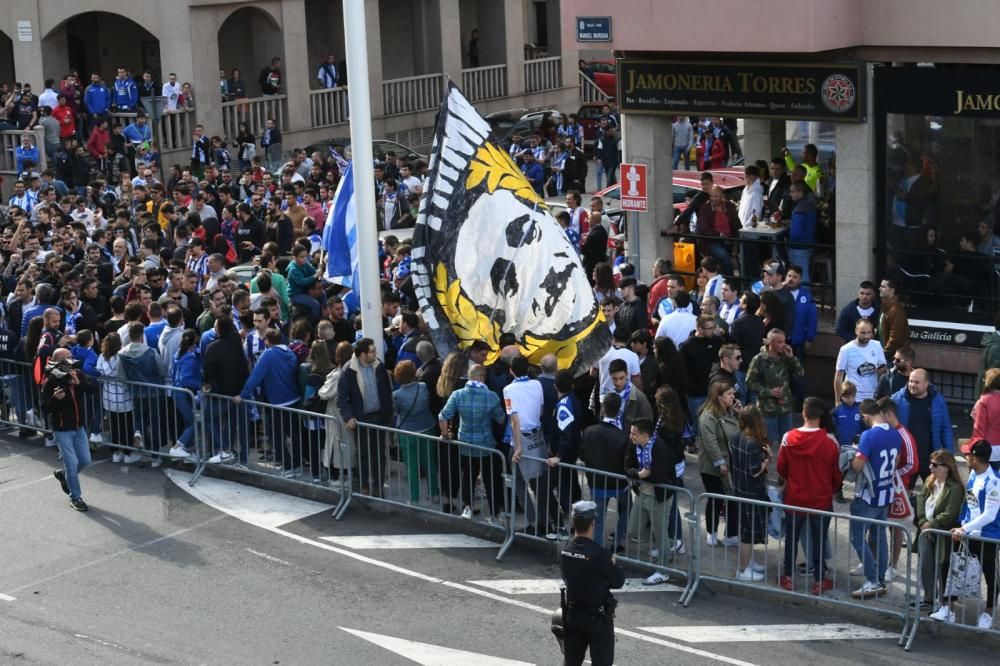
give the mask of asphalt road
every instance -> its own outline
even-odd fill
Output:
[[[129,468],[104,462],[83,473],[83,487],[91,512],[73,512],[52,475],[56,453],[35,443],[1,438],[0,449],[0,664],[480,664],[500,666],[562,663],[548,628],[548,610],[557,606],[558,596],[536,588],[558,577],[555,547],[516,544],[501,562],[495,562],[495,538],[467,523],[438,521],[404,511],[354,503],[341,522],[334,521],[327,506],[205,477],[190,493],[182,471]],[[620,594],[616,664],[850,664],[943,663],[946,659],[990,663],[1000,642],[976,633],[937,638],[924,632],[908,655],[887,634],[899,628],[811,605],[788,605],[739,595],[699,593],[687,609],[677,604],[678,592],[662,586],[658,591]],[[762,642],[735,635],[753,625],[771,625]],[[375,543],[400,535],[391,549]],[[831,632],[854,640],[823,639]]]

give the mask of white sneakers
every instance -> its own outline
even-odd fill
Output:
[[[231,461],[233,458],[232,454],[224,451],[219,452],[208,459],[208,464],[216,464],[225,463]]]
[[[885,594],[886,590],[885,586],[877,583],[872,583],[866,580],[861,587],[852,592],[852,597],[856,599],[867,599],[876,597]]]
[[[850,576],[864,576],[864,568],[863,563],[859,562],[855,567],[850,570]]]
[[[124,464],[134,464],[139,462],[142,460],[142,456],[137,453],[130,453],[128,454],[123,454],[121,461]]]
[[[749,564],[749,568],[756,572],[763,574],[766,570],[766,566],[755,561],[751,559]]]
[[[138,430],[134,432],[133,439],[133,448],[143,448],[143,434]]]
[[[103,439],[102,434],[98,432],[99,433],[92,433],[89,438],[90,443],[99,444],[103,443]]]
[[[718,537],[713,533],[707,535],[707,544],[710,546],[718,546],[719,544]]]
[[[942,605],[938,610],[930,614],[930,618],[936,621],[949,623],[953,623],[955,619],[955,613],[946,605]]]
[[[192,454],[183,447],[183,445],[178,442],[169,450],[168,455],[173,458],[184,459],[191,457]]]
[[[112,458],[112,462],[115,463],[121,463],[124,457],[122,452],[118,451],[117,451],[113,453]]]
[[[739,538],[736,536],[732,536],[724,539],[721,543],[726,547],[735,547],[739,545]]]
[[[55,447],[58,445],[57,444],[56,440],[52,437],[46,437],[44,441],[45,447],[52,448],[50,447]]]
[[[993,622],[993,617],[985,612],[979,616],[978,623],[978,629],[988,630],[992,628]]]
[[[462,509],[461,517],[468,520],[472,518],[473,514],[471,507],[467,505]]]
[[[643,581],[643,585],[649,586],[663,584],[669,582],[669,578],[664,574],[660,572],[655,572],[652,574]]]
[[[885,582],[888,583],[892,582],[898,574],[897,570],[893,567],[889,566],[885,573]]]
[[[681,555],[685,554],[686,550],[683,541],[679,540],[676,540],[674,545],[671,549],[671,552],[677,555]]]
[[[736,579],[740,581],[753,582],[758,582],[763,581],[765,576],[763,572],[757,570],[753,567],[753,563],[751,562],[750,566],[743,570],[737,572]]]

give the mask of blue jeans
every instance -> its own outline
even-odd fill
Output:
[[[765,417],[763,418],[767,431],[767,435],[770,442],[774,445],[780,444],[782,438],[785,433],[792,428],[792,417],[790,413],[782,415]]]
[[[810,264],[813,253],[813,249],[796,249],[788,248],[789,264],[796,264],[802,268],[802,272],[801,279],[803,284],[810,284]]]
[[[70,499],[76,499],[82,497],[78,473],[91,464],[91,457],[87,434],[84,428],[69,431],[53,431],[53,435],[63,458],[65,477],[70,490]]]
[[[597,512],[595,524],[594,541],[599,545],[604,546],[606,516],[608,507],[612,498],[617,499],[617,510],[618,516],[615,531],[615,547],[625,544],[628,520],[630,494],[627,488],[616,493],[610,489],[605,491],[595,490],[593,494],[593,499],[597,506]]]
[[[701,407],[707,399],[707,396],[689,396],[687,399],[692,421],[692,429],[696,437],[698,435],[699,411]]]
[[[852,521],[850,525],[850,540],[852,545],[862,562],[866,581],[873,584],[878,583],[884,583],[885,574],[888,564],[888,541],[885,527],[864,522]],[[888,506],[874,507],[859,499],[855,498],[850,507],[851,515],[869,519],[886,520]],[[868,541],[875,543],[877,552],[873,554]]]
[[[674,146],[673,151],[672,169],[677,170],[680,159],[683,155],[686,170],[690,170],[690,146]]]
[[[708,247],[708,251],[710,255],[716,257],[719,261],[721,265],[720,272],[724,275],[733,275],[733,270],[730,251],[726,243],[722,241],[710,241]]]
[[[190,449],[194,438],[194,407],[192,399],[190,395],[183,391],[177,391],[173,393],[175,407],[180,417],[184,428],[178,436],[178,442],[186,449]]]
[[[250,436],[248,430],[248,419],[245,406],[224,398],[214,398],[203,394],[205,417],[210,437],[211,452],[215,454],[227,449],[239,447],[239,463],[246,464],[248,460],[248,452]],[[227,442],[223,443],[223,432],[228,436]]]
[[[596,184],[595,191],[599,191],[603,189],[603,185],[605,173],[603,165],[600,160],[595,160],[595,164]]]
[[[310,311],[314,320],[319,320],[321,313],[321,302],[305,294],[297,294],[291,298],[291,303],[300,305],[308,308]]]
[[[830,517],[813,514],[801,514],[787,513],[786,518],[786,531],[784,549],[784,561],[783,576],[794,576],[794,561],[798,543],[803,542],[808,561],[813,567],[813,577],[815,581],[819,581],[826,576],[824,552],[829,546],[829,542],[827,538]],[[819,549],[822,544],[823,550]]]

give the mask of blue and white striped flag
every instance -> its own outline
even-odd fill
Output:
[[[360,300],[354,286],[358,285],[357,222],[356,200],[354,194],[353,170],[350,162],[343,172],[331,205],[323,232],[323,245],[327,259],[326,276],[330,281],[352,289],[344,298],[345,304],[349,312],[354,313],[360,311]]]

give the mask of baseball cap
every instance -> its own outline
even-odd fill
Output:
[[[586,519],[592,519],[596,517],[597,506],[595,502],[582,500],[577,502],[572,505],[572,518],[580,517]]]
[[[786,270],[784,264],[780,261],[772,261],[767,264],[763,267],[763,271],[771,275],[780,274],[785,274]]]
[[[961,449],[962,453],[967,454],[971,454],[984,462],[989,462],[992,455],[992,446],[986,441],[981,439],[979,440],[971,441],[962,446]]]

